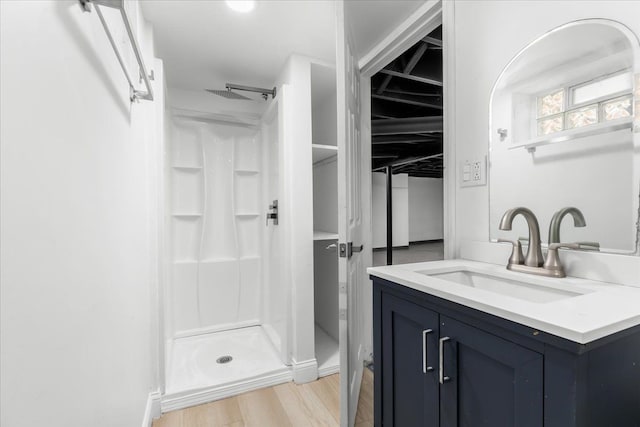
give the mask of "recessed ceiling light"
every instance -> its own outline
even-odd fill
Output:
[[[227,6],[233,10],[238,12],[245,13],[249,12],[253,10],[255,6],[255,0],[226,0]]]

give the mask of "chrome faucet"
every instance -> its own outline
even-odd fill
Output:
[[[566,207],[557,211],[552,217],[549,229],[549,235],[548,242],[549,244],[561,242],[560,237],[560,226],[563,219],[569,213],[573,218],[575,227],[585,227],[586,223],[584,217],[582,213],[578,208],[572,207]]]
[[[523,216],[526,220],[528,225],[529,231],[527,254],[524,258],[524,265],[530,267],[542,267],[544,260],[541,249],[540,232],[538,220],[534,214],[530,209],[523,207],[517,207],[506,211],[501,220],[499,227],[500,230],[511,230],[513,219],[519,214]],[[521,265],[520,263],[516,264],[509,262],[508,269],[514,265]],[[512,255],[511,260],[515,260],[519,255]],[[515,242],[514,244],[514,254],[517,249]]]
[[[549,233],[549,246],[546,260],[544,260],[541,249],[539,225],[537,219],[531,210],[523,207],[518,207],[506,211],[501,220],[499,226],[499,230],[511,230],[513,220],[517,214],[523,215],[527,221],[529,229],[528,247],[527,254],[523,257],[521,244],[519,240],[514,241],[498,239],[499,242],[509,242],[513,244],[513,250],[506,269],[527,273],[560,278],[566,276],[565,272],[560,260],[558,252],[559,248],[599,250],[599,244],[595,242],[560,243],[551,239],[559,239],[559,229],[562,218],[569,213],[574,217],[574,224],[581,227],[585,225],[584,217],[578,209],[572,207],[564,208],[554,214]]]
[[[575,207],[566,207],[557,211],[552,217],[549,229],[549,238],[548,242],[550,251],[551,249],[551,245],[555,243],[561,243],[560,234],[560,226],[563,219],[569,213],[573,218],[575,227],[585,227],[586,223],[585,219],[581,211]],[[571,246],[571,249],[577,249],[594,250],[599,251],[600,246],[598,242],[577,242],[578,246],[577,248]]]

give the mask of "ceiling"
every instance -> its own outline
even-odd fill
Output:
[[[141,2],[144,16],[154,27],[157,55],[164,60],[168,86],[187,90],[223,89],[226,82],[249,86],[272,87],[286,60],[294,52],[304,54],[331,63],[335,63],[335,6],[333,1],[259,1],[252,12],[244,14],[229,9],[224,1],[180,0],[146,0]]]
[[[353,41],[356,47],[356,57],[360,59],[410,16],[414,12],[425,3],[425,0],[375,0],[371,1],[359,0],[347,0],[346,5],[347,13],[352,23],[353,37]]]
[[[442,114],[443,110],[442,57],[442,27],[440,26],[401,55],[372,77],[371,82],[372,156],[372,170],[380,170],[391,165],[394,173],[407,173],[411,176],[441,178],[443,171],[442,143],[443,127]]]
[[[224,1],[184,0],[146,0],[141,2],[144,16],[153,26],[157,56],[163,59],[168,86],[174,89],[204,93],[204,89],[223,89],[226,82],[249,86],[272,87],[291,53],[303,54],[330,63],[335,63],[335,2],[330,0],[259,0],[254,11],[244,14],[232,11]],[[373,168],[395,164],[394,173],[408,173],[415,176],[442,176],[442,73],[441,30],[437,28],[430,36],[432,40],[419,42],[372,78],[372,92]],[[367,53],[420,7],[425,1],[377,0],[347,0],[346,5],[358,59]],[[212,95],[212,103],[238,106],[237,102]]]
[[[331,0],[258,0],[255,10],[246,14],[237,13],[228,8],[223,0],[146,0],[141,2],[144,16],[154,27],[157,54],[164,62],[169,87],[190,90],[223,89],[226,82],[253,86],[268,87],[272,86],[290,54],[299,53],[335,64],[335,2]],[[359,59],[423,4],[425,0],[347,0],[346,6],[352,22],[353,36]]]

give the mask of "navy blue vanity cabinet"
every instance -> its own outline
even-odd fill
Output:
[[[513,426],[518,427],[539,427],[543,425],[543,358],[541,354],[445,316],[440,316],[440,331],[443,362],[442,373],[443,379],[440,390],[440,426],[447,427]]]
[[[394,427],[619,427],[640,427],[640,326],[636,326],[587,344],[580,344],[373,276],[374,286],[374,404],[375,426]]]
[[[382,357],[383,365],[380,373],[389,398],[382,401],[383,425],[398,426],[421,426],[438,427],[439,421],[438,404],[439,400],[438,367],[438,355],[437,351],[438,339],[439,317],[437,313],[388,294],[383,294],[381,303],[382,333],[383,337],[392,337],[382,349]],[[378,376],[377,369],[374,376]]]

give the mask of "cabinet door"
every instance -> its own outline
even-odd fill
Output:
[[[383,426],[406,427],[414,427],[418,426],[437,427],[439,423],[439,394],[437,377],[438,367],[438,314],[402,299],[382,293],[382,335],[381,339],[382,355],[381,367],[382,381],[382,421]]]
[[[441,425],[445,427],[539,427],[543,425],[543,356],[540,354],[465,324],[441,315],[440,320],[440,337],[439,348],[442,358],[442,371],[443,380],[440,391]]]

